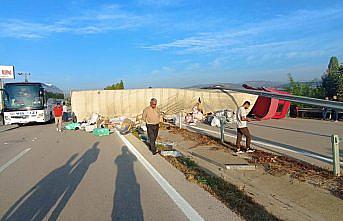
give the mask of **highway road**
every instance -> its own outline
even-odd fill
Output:
[[[343,138],[343,122],[338,122],[304,119],[298,119],[288,118],[284,119],[259,121],[253,121],[248,124],[250,130],[253,137],[253,145],[255,148],[259,148],[281,154],[283,154],[327,168],[331,167],[332,158],[331,141],[331,135],[336,134]],[[220,137],[219,128],[213,127],[203,124],[198,124],[195,126],[188,126],[189,129],[215,136]],[[235,125],[230,125],[231,127],[225,129],[225,140],[235,143],[236,133]],[[343,141],[341,141],[340,150],[341,161],[343,162]]]
[[[196,185],[187,181],[184,176],[167,162],[160,155],[152,156],[146,147],[132,143],[126,138],[116,133],[103,137],[96,137],[89,133],[78,131],[66,131],[62,133],[55,132],[53,125],[36,125],[23,127],[0,133],[0,220],[146,220],[241,220],[238,216],[209,194]]]

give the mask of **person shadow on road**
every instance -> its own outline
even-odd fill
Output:
[[[113,203],[114,204],[112,212],[112,221],[123,220],[128,220],[143,221],[143,211],[141,206],[140,191],[140,186],[137,182],[134,170],[134,162],[137,161],[136,157],[128,151],[127,147],[123,145],[121,155],[115,159],[115,163],[117,166],[117,173],[114,198]]]
[[[41,180],[14,203],[1,219],[1,221],[22,220],[43,220],[48,214],[51,209],[55,207],[48,220],[57,220],[57,219],[62,211],[82,180],[91,164],[92,164],[97,160],[99,153],[99,147],[98,149],[99,141],[93,144],[92,148],[86,151],[73,165],[72,163],[79,154],[72,155],[64,165],[54,170]]]

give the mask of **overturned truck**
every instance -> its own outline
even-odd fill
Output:
[[[210,112],[214,112],[218,110],[229,109],[234,110],[244,102],[244,101],[249,100],[253,106],[259,96],[237,92],[223,93],[219,91],[213,91],[197,89],[185,89],[163,88],[153,88],[151,89],[110,90],[98,90],[76,91],[72,91],[71,96],[72,109],[78,120],[86,119],[94,113],[97,113],[105,117],[124,116],[133,118],[133,117],[137,118],[141,115],[144,108],[149,105],[150,99],[154,97],[158,100],[158,105],[161,110],[167,114],[174,114],[182,112],[190,112],[193,106],[197,103],[200,97],[202,108],[205,113]]]

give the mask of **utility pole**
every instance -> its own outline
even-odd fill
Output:
[[[25,83],[28,83],[28,76],[29,76],[32,74],[28,72],[18,72],[20,73],[16,73],[21,76],[23,75],[25,79]]]

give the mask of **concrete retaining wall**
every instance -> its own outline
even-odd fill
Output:
[[[71,95],[72,109],[78,118],[79,120],[88,118],[93,112],[108,117],[120,116],[135,117],[141,114],[143,109],[148,106],[151,98],[153,97],[157,99],[159,108],[168,114],[178,113],[181,111],[189,112],[196,103],[200,96],[202,103],[202,107],[205,112],[209,112],[224,109],[235,109],[242,104],[245,100],[249,100],[253,106],[258,96],[235,92],[225,93],[217,91],[164,88],[154,88],[152,89],[113,90],[73,91]]]

